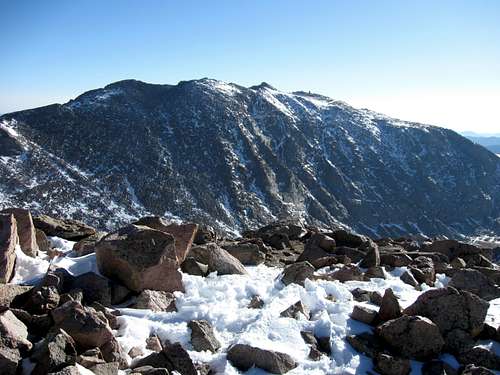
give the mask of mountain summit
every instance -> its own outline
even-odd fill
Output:
[[[480,231],[500,232],[500,158],[452,131],[437,127],[398,120],[367,110],[361,110],[320,95],[303,92],[284,93],[265,83],[248,88],[211,79],[201,79],[170,85],[160,85],[131,80],[117,82],[100,89],[89,91],[68,102],[0,116],[0,206],[23,206],[32,210],[100,223],[102,227],[112,227],[147,213],[207,223],[227,232],[235,232],[287,217],[328,226],[348,225],[359,232],[378,237],[404,234],[449,235],[470,235]]]

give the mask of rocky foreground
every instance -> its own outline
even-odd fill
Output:
[[[244,370],[254,374],[265,372],[279,374],[376,372],[380,374],[489,374],[500,370],[500,288],[499,249],[487,249],[452,240],[418,241],[403,238],[375,240],[343,230],[334,231],[281,222],[248,232],[238,239],[220,239],[210,227],[189,223],[168,222],[158,217],[146,217],[110,233],[102,233],[80,222],[41,215],[33,218],[27,209],[7,209],[0,213],[0,367],[2,374],[190,374],[237,373]]]

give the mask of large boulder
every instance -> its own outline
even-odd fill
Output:
[[[37,242],[36,236],[36,232],[30,211],[25,209],[19,208],[8,208],[0,211],[1,214],[11,214],[15,217],[17,225],[17,231],[19,239],[19,243],[22,251],[26,254],[32,257],[36,257],[39,249]]]
[[[207,264],[209,272],[216,272],[220,275],[233,274],[238,274],[243,275],[248,273],[240,261],[225,250],[214,243],[208,243],[210,244],[196,246],[192,247],[189,256],[194,258],[198,262],[202,264]]]
[[[13,275],[16,257],[15,249],[18,244],[17,225],[15,218],[12,214],[0,214],[0,283],[8,283]]]
[[[96,258],[99,271],[105,276],[119,281],[132,291],[140,292],[145,289],[169,291],[185,291],[182,282],[182,276],[178,269],[179,265],[176,254],[174,237],[170,234],[144,226],[129,225],[104,237],[96,246]]]
[[[191,331],[191,342],[195,351],[209,351],[214,353],[222,346],[215,336],[212,326],[207,321],[203,320],[192,320],[187,324]]]
[[[287,354],[258,348],[243,344],[237,344],[228,349],[227,358],[233,366],[243,371],[247,371],[254,366],[274,374],[283,374],[297,367],[297,363]]]
[[[318,259],[327,257],[332,255],[332,254],[335,249],[336,243],[334,239],[324,234],[320,233],[314,233],[307,241],[305,245],[304,250],[298,258],[296,262],[308,261],[310,262]]]
[[[380,265],[380,255],[378,247],[378,245],[372,241],[368,241],[368,242],[364,244],[362,250],[366,249],[367,252],[365,257],[362,260],[359,265],[364,268],[376,267]]]
[[[404,315],[396,319],[391,320],[377,327],[376,332],[392,349],[404,356],[421,360],[436,357],[441,351],[444,345],[444,340],[437,325],[430,320],[424,317]]]
[[[54,236],[73,241],[78,241],[84,238],[92,235],[96,233],[95,229],[81,222],[70,219],[60,219],[51,217],[47,215],[40,215],[33,218],[34,227],[41,230],[48,236]]]
[[[459,269],[454,272],[451,280],[448,285],[460,290],[464,290],[473,293],[486,300],[489,301],[500,297],[500,288],[493,283],[489,278],[479,271],[471,269]]]
[[[102,346],[113,339],[113,334],[104,315],[89,307],[85,307],[76,301],[70,301],[51,311],[51,314],[56,327],[62,329],[70,335],[80,347],[89,349]]]
[[[436,252],[441,253],[445,255],[450,259],[467,256],[475,254],[481,254],[483,250],[474,245],[469,244],[460,242],[455,240],[450,240],[437,240],[426,244],[422,247],[422,251],[431,252]]]
[[[90,254],[95,252],[95,245],[107,234],[104,232],[96,232],[96,233],[85,238],[81,240],[74,244],[73,250],[78,256],[82,256]]]
[[[380,308],[378,314],[380,320],[385,321],[391,320],[397,318],[401,316],[401,308],[397,298],[391,288],[387,288],[385,291],[380,304]]]
[[[179,264],[184,261],[192,245],[198,229],[198,225],[193,223],[188,223],[178,224],[174,222],[170,223],[159,217],[151,216],[153,217],[144,217],[133,224],[138,225],[146,226],[172,235],[175,240],[175,251]]]
[[[424,316],[430,319],[439,327],[442,334],[445,338],[448,333],[455,329],[460,329],[467,332],[473,337],[477,336],[482,330],[489,305],[486,301],[475,295],[466,291],[460,291],[451,287],[429,290],[419,296],[415,302],[404,310],[404,314]]]
[[[315,269],[309,262],[299,262],[288,266],[283,270],[281,281],[286,285],[294,283],[303,286],[306,279],[312,279]]]
[[[231,255],[240,261],[244,265],[257,265],[265,262],[265,255],[260,249],[259,245],[255,243],[246,241],[241,241],[239,242],[229,242],[221,244],[221,247],[225,250]]]
[[[25,286],[14,284],[0,284],[0,306],[10,306],[13,304],[16,306],[22,306],[29,297],[30,291],[34,288],[31,286]]]

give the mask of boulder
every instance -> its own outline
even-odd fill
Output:
[[[350,258],[352,262],[360,262],[366,256],[365,252],[356,248],[353,248],[345,246],[337,246],[335,250],[334,255],[341,256],[341,255],[346,256]]]
[[[28,330],[25,324],[16,317],[10,310],[0,312],[0,346],[14,349],[18,349],[22,352],[26,352],[30,350],[33,345],[28,339]]]
[[[154,335],[149,337],[146,340],[146,349],[156,352],[161,352],[163,348],[161,342],[157,336]]]
[[[426,317],[430,319],[440,328],[441,332],[444,337],[453,329],[460,329],[467,332],[473,337],[477,336],[482,331],[483,325],[489,305],[486,301],[475,295],[466,291],[460,291],[451,287],[446,288],[432,289],[427,291],[420,295],[414,303],[406,308],[403,312],[408,315],[418,315]]]
[[[88,306],[94,302],[98,302],[105,306],[111,306],[112,302],[112,282],[109,280],[93,272],[89,272],[73,277],[71,283],[67,289],[72,290],[76,288],[82,291],[83,297],[83,303]]]
[[[286,285],[293,283],[303,286],[306,279],[312,279],[315,269],[309,262],[299,262],[288,266],[283,270],[281,281]]]
[[[151,366],[142,366],[140,367],[134,368],[133,372],[129,373],[132,375],[170,375],[169,371],[165,368],[155,368]],[[204,375],[201,373],[200,371],[200,375]]]
[[[334,265],[340,264],[344,264],[346,265],[352,263],[351,259],[348,257],[344,255],[328,255],[328,256],[315,259],[310,261],[311,264],[317,269]]]
[[[183,272],[189,274],[199,276],[206,276],[208,273],[208,265],[197,262],[195,258],[193,257],[188,256],[185,260],[181,265],[181,268]]]
[[[148,290],[143,290],[137,297],[135,302],[132,306],[132,308],[139,309],[148,309],[159,312],[159,311],[170,312],[176,311],[175,298],[173,294],[169,292],[162,291]]]
[[[437,325],[430,320],[424,317],[414,316],[405,316],[407,315],[388,321],[377,327],[376,332],[392,349],[404,356],[421,360],[436,357],[440,352],[444,345],[444,340]]]
[[[25,286],[14,284],[0,284],[0,306],[20,306],[24,304],[33,287],[31,286]]]
[[[450,266],[457,269],[465,268],[466,267],[466,263],[462,258],[458,257],[456,257],[450,262]]]
[[[63,330],[58,329],[49,333],[47,337],[45,337],[41,343],[36,345],[30,360],[36,363],[31,374],[34,375],[44,375],[53,372],[57,372],[70,365],[75,365],[77,353],[74,340]]]
[[[216,242],[217,240],[217,235],[214,228],[210,227],[212,226],[201,224],[203,225],[199,225],[197,232],[194,239],[193,243],[197,245],[202,245],[211,242]]]
[[[366,237],[344,230],[338,230],[327,234],[335,240],[338,246],[344,246],[351,247],[355,248],[360,246],[366,241]]]
[[[171,371],[176,371],[183,375],[197,375],[197,371],[187,351],[182,347],[180,343],[171,343],[167,341],[164,343],[162,351],[158,353],[154,352],[146,357],[142,358],[137,362],[135,364],[134,370],[139,367],[146,366],[151,366],[155,368],[165,368]]]
[[[471,269],[459,269],[454,272],[450,282],[449,281],[449,286],[460,290],[464,290],[472,293],[488,301],[498,298],[500,298],[500,288],[493,283],[489,278],[479,271]]]
[[[47,252],[51,250],[52,246],[48,238],[44,232],[39,229],[35,229],[36,241],[39,249],[40,251]]]
[[[79,364],[86,368],[90,368],[97,364],[100,364],[105,363],[104,359],[102,358],[102,354],[99,348],[93,348],[95,349],[90,349],[84,352],[77,356],[76,361]]]
[[[384,353],[379,353],[373,358],[374,368],[379,374],[384,375],[406,375],[410,374],[411,368],[409,360],[404,358],[396,357],[392,355]]]
[[[113,339],[113,334],[103,314],[98,312],[91,308],[82,306],[81,304],[75,301],[70,301],[51,311],[51,314],[56,327],[62,329],[70,335],[80,347],[89,349],[101,346]]]
[[[207,321],[203,320],[193,320],[188,323],[188,326],[191,330],[191,342],[195,351],[209,351],[215,353],[222,346],[215,336],[212,326]]]
[[[374,304],[378,306],[380,306],[383,298],[381,294],[377,291],[370,291],[364,290],[360,288],[356,288],[353,290],[351,290],[351,292],[355,301],[360,302],[369,302]]]
[[[405,271],[400,277],[401,281],[402,281],[407,284],[414,287],[415,288],[419,288],[420,286],[419,282],[417,281],[413,275],[413,273],[408,271]]]
[[[308,307],[306,306],[299,300],[294,304],[290,306],[279,314],[281,315],[279,316],[284,317],[296,319],[300,319],[301,316],[306,318],[307,319],[311,318],[310,317],[310,312]]]
[[[129,289],[136,292],[140,292],[145,289],[160,290],[171,292],[176,291],[184,291],[181,274],[178,270],[179,266],[174,244],[174,237],[170,234],[143,226],[129,225],[104,237],[96,246],[96,259],[100,273],[107,277],[119,281]]]
[[[362,322],[366,324],[373,325],[378,319],[378,315],[377,311],[374,310],[364,306],[359,305],[355,305],[353,309],[353,311],[350,315],[352,319]]]
[[[459,373],[452,366],[440,360],[433,360],[424,363],[422,367],[422,375],[456,375]]]
[[[363,244],[359,249],[367,252],[365,256],[360,263],[359,266],[364,268],[377,267],[380,265],[380,255],[379,250],[377,244],[370,240]]]
[[[37,286],[31,290],[27,300],[23,307],[25,309],[31,313],[38,314],[43,314],[47,313],[59,305],[60,297],[57,288],[54,286]]]
[[[73,251],[79,256],[84,256],[95,252],[95,246],[107,233],[99,231],[94,234],[87,237],[75,243],[73,247]]]
[[[386,321],[391,320],[397,318],[401,316],[401,308],[397,298],[394,294],[391,288],[386,289],[380,305],[380,308],[378,313],[381,321]]]
[[[424,244],[422,250],[429,252],[436,252],[441,253],[445,255],[450,259],[454,258],[459,257],[463,258],[465,256],[475,254],[479,254],[483,251],[481,249],[475,246],[470,244],[464,243],[454,240],[437,240],[430,243]]]
[[[384,352],[385,348],[385,344],[379,337],[367,332],[362,333],[357,335],[351,335],[346,337],[346,341],[356,350],[361,353],[371,358],[375,358],[379,353]]]
[[[424,256],[418,256],[412,261],[410,269],[413,275],[418,282],[420,284],[424,283],[430,286],[434,286],[436,278],[436,274],[433,261],[430,257]]]
[[[338,280],[341,282],[352,281],[366,281],[365,277],[362,272],[357,266],[353,265],[345,265],[339,269],[326,275],[327,279]]]
[[[193,223],[188,223],[178,224],[174,222],[170,223],[159,217],[150,216],[152,217],[144,217],[138,220],[134,225],[145,226],[170,234],[175,238],[175,251],[179,264],[184,261],[192,245],[198,229],[198,225]]]
[[[89,369],[91,371],[96,375],[117,375],[119,372],[119,364],[116,362],[111,362],[107,363],[102,363],[96,364]]]
[[[228,361],[235,367],[242,371],[246,371],[255,366],[259,368],[274,374],[283,374],[297,367],[297,363],[287,354],[258,348],[243,344],[235,344],[228,350],[227,357]]]
[[[459,362],[465,365],[471,364],[488,368],[494,370],[500,371],[500,357],[492,350],[480,346],[476,346],[467,351],[464,352],[457,356]]]
[[[402,253],[381,253],[380,256],[380,264],[385,266],[398,267],[408,266],[412,262],[412,258],[406,254]]]
[[[225,243],[221,245],[224,250],[237,259],[244,265],[257,265],[265,262],[265,254],[262,252],[257,244],[250,242],[239,241],[241,242]]]
[[[81,222],[70,219],[59,219],[51,217],[47,215],[40,215],[33,218],[34,227],[41,230],[48,236],[54,236],[73,241],[79,241],[79,240],[97,233],[95,229]]]
[[[128,364],[125,353],[123,352],[121,347],[115,337],[113,337],[103,345],[100,348],[103,358],[107,362],[113,362],[118,364],[119,369],[123,369],[128,368]]]
[[[22,359],[19,350],[0,346],[0,367],[3,375],[14,375],[18,374],[18,366],[21,362]]]
[[[495,373],[483,367],[479,366],[472,365],[468,365],[466,366],[465,366],[461,373],[461,375],[495,375]]]
[[[16,258],[15,249],[18,244],[17,225],[15,218],[12,214],[0,214],[0,283],[8,283],[12,277],[14,272],[14,267]]]
[[[9,208],[1,211],[0,210],[0,214],[12,214],[16,220],[17,226],[17,232],[19,240],[19,244],[23,252],[29,256],[36,257],[39,249],[36,238],[36,232],[30,211],[25,209],[19,208]]]
[[[237,274],[244,275],[248,273],[240,261],[231,255],[225,250],[214,243],[210,243],[205,245],[197,246],[192,247],[189,256],[194,258],[198,263],[207,264],[209,272],[217,272],[218,275]]]

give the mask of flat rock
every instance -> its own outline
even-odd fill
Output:
[[[283,374],[297,367],[297,363],[287,354],[258,348],[242,344],[235,344],[228,350],[227,357],[228,361],[239,370],[246,371],[255,366],[259,368],[274,374]]]
[[[350,315],[352,319],[362,322],[366,324],[372,325],[377,321],[378,317],[378,312],[365,306],[355,305],[353,309],[353,311]]]
[[[79,241],[79,240],[92,235],[96,233],[96,230],[88,225],[73,219],[64,219],[54,218],[47,215],[40,215],[33,218],[34,227],[41,230],[48,236],[55,236],[73,241]]]

